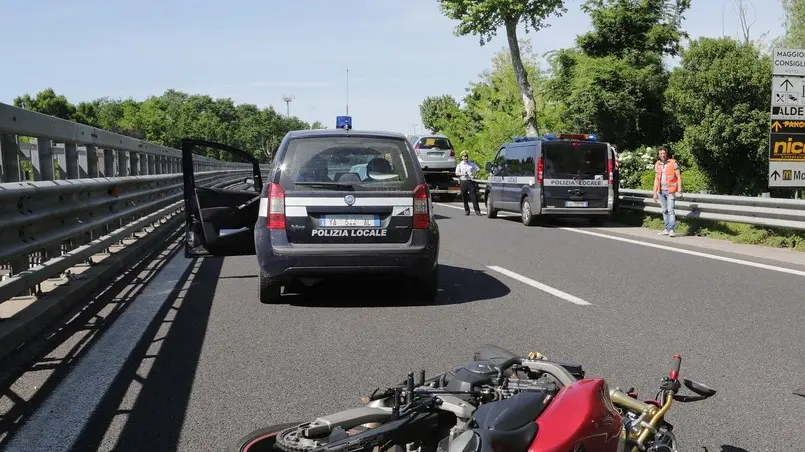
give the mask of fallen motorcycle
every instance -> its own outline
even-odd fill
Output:
[[[416,382],[412,372],[398,386],[379,391],[364,399],[365,406],[354,408],[320,417],[308,422],[282,424],[256,430],[241,438],[228,450],[243,452],[277,451],[292,452],[359,452],[394,450],[398,452],[499,452],[503,451],[524,452],[677,452],[677,445],[673,427],[664,419],[674,401],[689,402],[704,400],[714,395],[716,391],[693,381],[679,378],[681,358],[675,355],[669,376],[662,378],[657,400],[639,401],[633,389],[610,388],[603,378],[586,378],[582,365],[550,360],[535,352],[523,357],[493,345],[486,345],[475,353],[472,362],[460,368],[426,379],[424,370],[420,372]],[[679,395],[682,384],[697,395]]]

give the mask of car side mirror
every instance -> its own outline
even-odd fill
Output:
[[[255,185],[254,180],[254,178],[249,177],[244,179],[244,184],[252,187]]]
[[[491,162],[486,162],[485,169],[486,172],[490,174],[493,172],[493,166]]]

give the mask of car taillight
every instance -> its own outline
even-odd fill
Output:
[[[285,212],[285,205],[284,201],[285,197],[284,189],[277,183],[271,183],[269,187],[269,203],[267,219],[267,226],[269,230],[284,230],[286,227]]]
[[[420,184],[415,188],[413,196],[414,197],[413,204],[413,229],[427,229],[429,226],[429,198],[428,187],[424,184]]]
[[[455,157],[455,151],[452,149],[450,149],[450,157]]]
[[[608,159],[608,180],[610,185],[613,184],[613,161],[612,159]]]
[[[536,176],[538,185],[542,185],[543,183],[544,169],[544,162],[543,157],[539,157],[537,164],[537,172]]]

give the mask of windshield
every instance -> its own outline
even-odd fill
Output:
[[[280,183],[285,190],[301,189],[308,190],[333,190],[374,191],[413,190],[416,184],[407,141],[402,139],[379,137],[352,137],[332,136],[324,137],[297,138],[290,141],[279,168],[281,172]]]
[[[565,143],[547,143],[543,145],[544,153],[544,175],[545,179],[562,178],[573,176],[587,176],[591,178],[596,175],[607,175],[607,145],[603,143],[573,142]]]
[[[448,149],[452,149],[452,145],[448,139],[443,137],[423,137],[418,142],[418,149],[432,149],[436,148],[444,150]]]

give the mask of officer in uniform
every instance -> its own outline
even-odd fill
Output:
[[[459,164],[457,165],[455,174],[459,177],[461,189],[462,198],[464,205],[465,215],[470,215],[470,211],[468,203],[468,195],[470,200],[471,198],[476,215],[481,215],[476,193],[476,186],[474,177],[480,170],[476,164],[468,160],[468,155],[467,151],[462,151],[460,155],[461,159]]]

